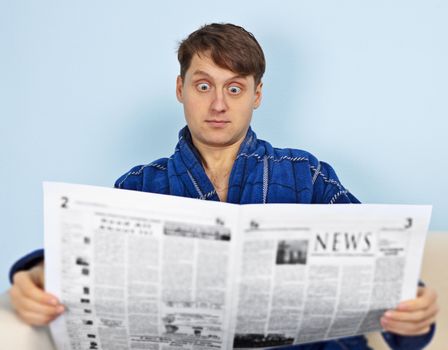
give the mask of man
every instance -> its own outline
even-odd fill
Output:
[[[265,68],[264,54],[256,39],[243,28],[230,24],[211,24],[197,30],[181,43],[178,52],[180,71],[176,84],[176,96],[183,105],[187,126],[180,131],[178,144],[174,154],[169,158],[163,158],[143,166],[137,166],[117,180],[115,187],[126,189],[242,204],[251,203],[360,203],[355,197],[342,186],[331,166],[318,160],[307,152],[291,149],[276,149],[266,142],[258,139],[250,127],[253,110],[260,105],[262,97],[262,78]],[[11,270],[13,285],[10,291],[12,302],[18,314],[25,322],[35,325],[45,325],[64,311],[64,306],[60,304],[55,297],[43,291],[43,251],[39,250],[18,261]],[[437,308],[435,291],[428,287],[420,287],[417,298],[400,304],[396,309],[386,312],[380,321],[387,332],[383,335],[393,349],[420,349],[429,342],[432,336]],[[366,338],[359,336],[339,340],[298,346],[297,349],[367,349]]]

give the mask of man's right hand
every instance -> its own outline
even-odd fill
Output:
[[[35,326],[41,326],[46,325],[62,313],[64,312],[64,306],[60,303],[56,297],[44,291],[44,263],[42,262],[29,270],[21,271],[14,274],[13,279],[13,285],[9,291],[11,302],[19,317],[27,324]]]

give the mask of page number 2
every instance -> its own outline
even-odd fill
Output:
[[[68,205],[68,197],[64,196],[62,197],[61,198],[61,208],[67,209],[68,208],[67,203]]]

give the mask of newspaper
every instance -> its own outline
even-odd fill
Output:
[[[44,183],[46,289],[59,298],[68,310],[50,326],[58,349],[155,349],[159,350],[267,348],[325,340],[381,330],[379,319],[386,309],[395,307],[399,301],[415,298],[426,233],[431,213],[431,206],[383,205],[329,205],[267,204],[239,205],[170,196],[71,184]]]

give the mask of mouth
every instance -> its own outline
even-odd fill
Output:
[[[217,127],[217,128],[221,127],[225,127],[228,124],[230,124],[230,121],[226,120],[212,119],[210,120],[206,120],[205,122],[209,125],[213,127]]]

